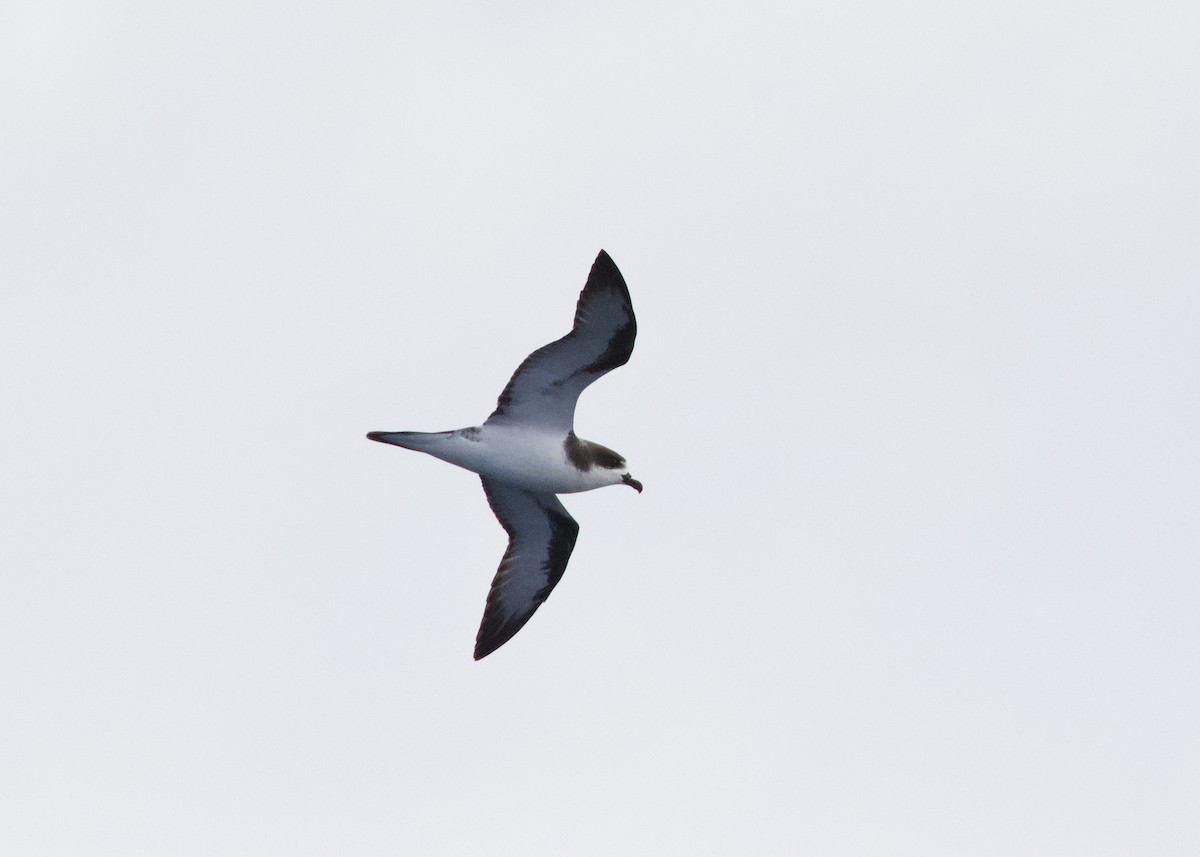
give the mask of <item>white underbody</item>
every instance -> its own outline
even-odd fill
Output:
[[[615,470],[597,466],[581,472],[567,457],[565,446],[566,437],[559,433],[524,425],[493,424],[441,433],[397,433],[387,437],[388,442],[428,454],[491,479],[533,492],[558,494],[582,492],[622,482],[626,469]]]

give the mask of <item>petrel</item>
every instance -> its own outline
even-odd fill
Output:
[[[572,329],[567,335],[534,351],[521,363],[498,398],[497,407],[482,425],[446,432],[369,432],[368,438],[425,453],[479,474],[488,503],[510,539],[492,583],[474,650],[474,659],[480,660],[508,641],[522,628],[562,578],[580,528],[556,496],[620,484],[642,491],[643,485],[629,474],[625,459],[615,451],[575,436],[573,422],[577,398],[590,383],[630,360],[636,334],[636,323],[626,283],[611,257],[601,249],[578,300]]]

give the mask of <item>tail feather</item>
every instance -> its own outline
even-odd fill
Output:
[[[454,434],[453,432],[420,432],[408,431],[390,432],[374,431],[367,434],[367,438],[373,440],[415,450],[422,450],[430,444]]]

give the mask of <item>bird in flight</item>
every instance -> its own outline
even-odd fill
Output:
[[[610,256],[601,249],[578,300],[572,330],[563,337],[534,351],[521,363],[498,398],[497,407],[482,425],[444,432],[369,432],[369,439],[419,451],[479,474],[487,500],[508,536],[507,548],[491,585],[473,653],[476,661],[495,651],[522,628],[562,578],[580,528],[556,496],[624,483],[640,492],[644,486],[630,475],[625,459],[613,450],[575,436],[573,423],[577,398],[590,383],[630,360],[636,334],[636,323],[626,282]]]

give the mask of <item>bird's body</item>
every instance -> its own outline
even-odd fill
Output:
[[[552,431],[507,424],[484,425],[446,432],[371,432],[370,438],[424,453],[505,484],[530,491],[556,494],[581,492],[623,482],[619,470],[600,466],[594,456],[584,459],[579,452],[590,456],[596,450],[619,459],[619,455],[604,447],[576,438],[572,432],[564,438]],[[582,467],[573,462],[572,452],[575,460],[584,462]]]
[[[509,545],[494,578],[476,644],[475,659],[482,658],[510,639],[524,625],[562,577],[579,529],[555,495],[580,492],[615,484],[627,484],[640,492],[643,486],[629,474],[624,457],[605,447],[576,437],[572,420],[578,396],[588,384],[629,360],[636,335],[636,323],[625,282],[609,256],[601,250],[579,297],[573,328],[566,336],[531,353],[516,371],[499,397],[496,409],[483,425],[445,432],[370,432],[367,437],[427,454],[479,474],[490,506],[509,536]]]

